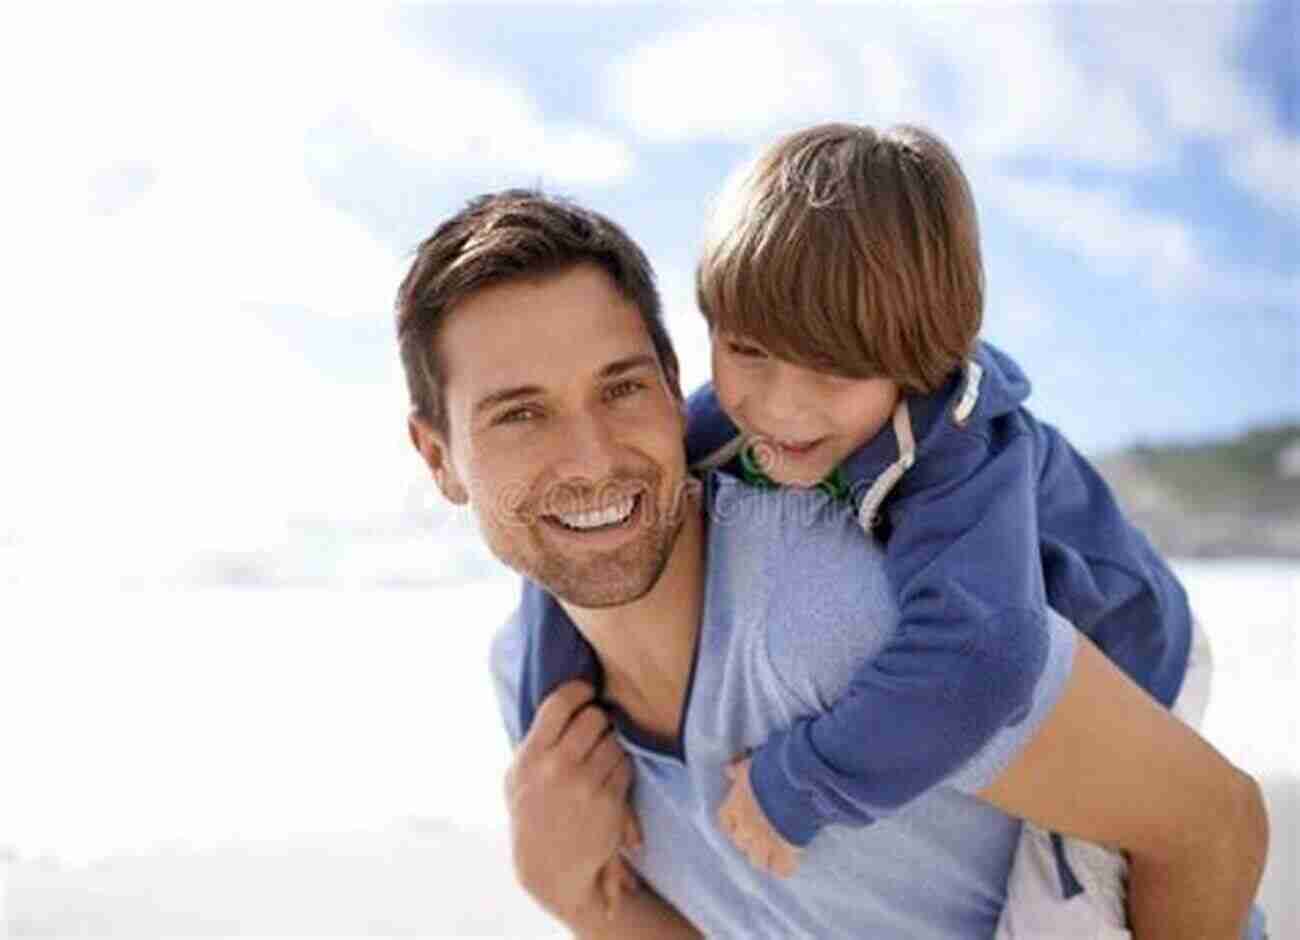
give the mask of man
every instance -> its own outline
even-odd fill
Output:
[[[519,747],[508,779],[517,876],[538,901],[581,936],[949,936],[991,935],[997,921],[1018,826],[1015,817],[1127,850],[1130,856],[1129,916],[1143,938],[1240,935],[1264,862],[1268,831],[1257,786],[1139,691],[1061,621],[1053,623],[1050,661],[1029,714],[947,782],[866,831],[831,827],[813,842],[796,877],[782,880],[753,871],[713,820],[730,762],[739,752],[841,691],[850,665],[886,638],[896,616],[876,548],[860,535],[849,512],[828,500],[781,519],[781,497],[711,477],[696,486],[685,465],[677,369],[645,258],[620,230],[594,212],[517,190],[477,200],[426,240],[399,293],[399,337],[412,397],[411,436],[446,498],[473,506],[487,544],[498,557],[545,588],[499,636],[493,658],[508,726]],[[600,873],[616,867],[634,764],[644,845],[626,853],[648,885],[606,916]],[[602,709],[592,708],[592,687],[556,681],[583,674],[599,682]]]

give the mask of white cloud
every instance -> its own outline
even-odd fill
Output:
[[[897,43],[870,41],[860,46],[859,55],[862,67],[864,98],[864,115],[869,122],[881,127],[899,123],[922,124],[937,130],[942,127],[942,121],[927,94],[916,57],[903,54]]]
[[[1274,120],[1266,93],[1252,86],[1239,61],[1242,40],[1258,10],[1249,4],[1198,5],[1193,16],[1182,16],[1178,22],[1178,42],[1169,41],[1169,9],[1156,5],[1117,7],[1097,21],[1108,28],[1095,39],[1104,39],[1109,68],[1131,86],[1153,96],[1163,120],[1178,138],[1198,137],[1219,144],[1231,179],[1262,202],[1291,212],[1300,206],[1300,139],[1288,133]]]
[[[990,159],[1030,155],[1078,161],[1121,170],[1143,169],[1166,159],[1158,136],[1140,112],[1132,89],[1101,68],[1087,69],[1069,50],[1059,15],[1047,7],[961,7],[943,6],[911,10],[896,19],[891,15],[881,26],[893,44],[906,51],[912,72],[932,79],[922,101],[911,100],[942,135],[956,142],[963,157]],[[935,75],[946,78],[947,89],[934,86]]]
[[[1248,6],[1196,7],[1196,15],[1179,17],[1177,42],[1170,41],[1170,7],[1108,7],[1094,16],[1069,19],[1070,41],[1062,11],[1041,7],[955,9],[947,6],[884,16],[877,21],[884,37],[863,45],[867,110],[894,120],[909,110],[956,146],[981,199],[1002,204],[1027,225],[1073,247],[1080,255],[1109,269],[1147,270],[1156,288],[1261,299],[1277,298],[1288,286],[1269,276],[1227,270],[1199,250],[1189,223],[1136,206],[1122,193],[1071,189],[1059,181],[1006,180],[1005,160],[1032,156],[1118,172],[1143,171],[1177,165],[1183,143],[1195,136],[1221,145],[1229,179],[1267,205],[1293,213],[1300,204],[1300,141],[1275,125],[1262,94],[1252,88],[1237,64],[1241,39],[1253,13]],[[935,76],[947,76],[951,89],[935,84]],[[980,178],[995,180],[987,189]]]
[[[616,183],[630,176],[636,168],[635,154],[623,141],[589,127],[562,126],[554,130],[548,130],[537,145],[541,155],[539,163],[547,180],[563,183],[589,183],[603,185]]]
[[[27,117],[58,137],[69,136],[97,151],[120,152],[127,157],[193,151],[199,146],[266,153],[280,143],[301,147],[302,133],[342,107],[351,110],[383,139],[436,167],[491,164],[510,172],[537,173],[566,182],[608,182],[623,178],[634,167],[633,153],[619,138],[591,126],[548,124],[528,91],[501,74],[460,62],[451,54],[419,51],[402,44],[384,23],[382,9],[356,5],[248,5],[182,10],[160,4],[128,4],[78,9],[78,29],[66,30],[57,11],[25,13],[8,65],[16,79],[39,77],[40,95],[26,98]]]
[[[1267,204],[1284,211],[1300,212],[1300,138],[1287,137],[1279,133],[1259,135],[1249,138],[1231,152],[1228,161],[1229,173],[1238,184]]]
[[[545,123],[535,100],[526,90],[502,76],[455,61],[450,55],[415,51],[388,35],[371,29],[365,67],[349,73],[339,88],[340,99],[383,140],[433,168],[490,169],[525,176],[538,176],[564,184],[610,184],[626,178],[635,168],[635,155],[624,141],[593,126]]]
[[[1170,8],[1108,8],[1080,18],[1058,8],[993,3],[975,6],[873,7],[859,25],[863,40],[851,45],[842,29],[792,23],[781,16],[698,26],[650,40],[613,68],[611,102],[642,135],[662,141],[717,138],[751,141],[831,113],[854,114],[880,125],[904,121],[927,124],[952,144],[971,176],[1009,178],[1008,166],[1028,158],[1121,174],[1177,169],[1187,139],[1199,136],[1222,144],[1230,178],[1266,204],[1292,211],[1300,200],[1300,142],[1276,128],[1263,101],[1237,67],[1238,46],[1252,12],[1236,4],[1179,20],[1179,42],[1169,42]],[[1178,217],[1141,208],[1120,191],[1070,190],[1051,178],[1040,185],[1026,178],[1002,193],[1001,178],[991,193],[977,186],[981,200],[1004,201],[1023,223],[1071,245],[1084,257],[1113,269],[1148,270],[1156,288],[1188,291],[1222,273],[1195,241],[1192,226]],[[850,62],[855,51],[860,84],[851,89],[837,85],[836,61]]]
[[[1235,270],[1206,270],[1192,283],[1197,298],[1207,303],[1219,305],[1226,309],[1241,308],[1253,309],[1262,308],[1277,311],[1289,311],[1296,328],[1296,341],[1300,341],[1300,321],[1295,321],[1295,312],[1300,294],[1300,274],[1276,274],[1268,272]],[[1300,381],[1300,370],[1296,377]]]
[[[1228,138],[1259,128],[1268,120],[1265,100],[1250,88],[1237,64],[1240,42],[1256,10],[1249,5],[1228,3],[1182,8],[1157,4],[1117,6],[1107,9],[1106,15],[1082,20],[1079,46],[1103,49],[1106,69],[1128,86],[1154,97],[1161,119],[1176,133]],[[1175,27],[1178,41],[1170,41]]]
[[[859,115],[878,123],[924,122],[958,145],[963,157],[989,159],[1034,155],[1062,158],[1119,170],[1143,169],[1169,161],[1169,152],[1160,129],[1142,112],[1137,88],[1124,76],[1072,54],[1060,12],[1045,7],[997,4],[958,6],[947,4],[922,7],[874,6],[847,31],[830,20],[824,26],[779,16],[702,23],[648,40],[611,68],[610,108],[645,137],[665,141],[716,138],[746,141],[816,120]]]
[[[1190,227],[1176,218],[1135,207],[1118,190],[1099,188],[1087,189],[1062,182],[1021,180],[1005,176],[996,183],[990,196],[997,205],[1031,228],[1043,232],[1105,272],[1118,273],[1136,270],[1148,272],[1155,287],[1167,290],[1183,288],[1195,280],[1205,265]]]
[[[1135,274],[1145,279],[1156,293],[1229,307],[1293,308],[1300,293],[1300,277],[1228,266],[1207,255],[1194,230],[1187,222],[1169,214],[1136,207],[1127,193],[1112,187],[1086,188],[1058,180],[1028,180],[990,174],[978,186],[990,203],[1033,231],[1046,235],[1105,274]],[[1033,326],[1031,320],[1004,324],[1027,335]]]
[[[303,134],[330,105],[327,85],[313,81],[315,70],[328,75],[330,52],[348,32],[345,22],[326,16],[312,19],[319,45],[298,42],[303,26],[285,7],[257,11],[255,17],[130,6],[120,9],[88,8],[77,30],[63,31],[58,21],[30,22],[15,68],[42,91],[12,117],[19,137],[36,143],[4,181],[13,249],[39,266],[65,267],[61,246],[77,245],[84,254],[92,243],[120,256],[118,265],[104,273],[128,292],[149,284],[202,284],[205,294],[250,302],[299,304],[334,315],[388,308],[398,261],[355,222],[320,202],[303,172]],[[133,206],[107,220],[87,218],[87,208],[106,168],[125,164],[147,169],[153,184]],[[288,49],[295,50],[295,68],[284,67]],[[36,294],[49,288],[28,277]],[[183,295],[173,292],[163,301],[170,306]],[[132,303],[130,315],[149,315]]]
[[[793,121],[809,123],[819,115],[834,116],[838,102],[833,64],[825,50],[795,22],[781,18],[711,23],[667,34],[641,45],[610,68],[608,109],[644,137],[661,141],[680,141],[694,138],[747,139],[781,129]]]
[[[289,305],[322,316],[387,317],[404,262],[346,214],[322,202],[304,173],[304,132],[337,106],[344,52],[365,60],[367,25],[321,10],[304,19],[290,8],[195,10],[87,7],[77,30],[64,30],[59,12],[27,15],[1,66],[41,94],[23,97],[7,118],[12,137],[27,146],[12,149],[0,189],[6,209],[0,249],[6,260],[5,302],[0,328],[0,420],[16,445],[0,490],[0,519],[44,543],[78,571],[142,569],[180,565],[187,551],[253,544],[280,537],[286,514],[313,510],[358,516],[401,501],[382,481],[403,478],[405,401],[393,383],[360,388],[318,371],[260,320],[265,305]],[[102,215],[105,168],[127,166],[143,182],[115,214]]]

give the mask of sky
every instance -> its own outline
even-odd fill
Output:
[[[429,504],[432,492],[405,437],[405,393],[392,334],[392,296],[419,240],[475,194],[504,186],[539,185],[608,213],[645,247],[655,266],[689,385],[707,378],[706,335],[693,301],[692,270],[708,207],[728,173],[779,134],[822,120],[925,124],[950,142],[965,166],[979,206],[988,288],[985,336],[1019,357],[1036,388],[1030,405],[1094,455],[1132,443],[1213,437],[1300,416],[1300,128],[1297,3],[961,4],[783,6],[235,4],[124,4],[7,6],[0,41],[7,145],[1,158],[0,413],[8,455],[0,463],[0,556],[81,573],[167,570],[196,545],[210,554],[281,544],[310,519],[374,525]]]

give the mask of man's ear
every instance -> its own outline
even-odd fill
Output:
[[[465,505],[469,499],[467,489],[456,473],[450,461],[445,436],[436,430],[423,418],[413,411],[408,417],[408,432],[413,445],[429,468],[435,482],[445,498],[454,505]]]

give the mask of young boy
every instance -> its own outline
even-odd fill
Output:
[[[863,528],[881,540],[902,620],[896,640],[857,668],[851,690],[827,712],[805,718],[738,761],[719,819],[725,831],[757,867],[788,876],[798,864],[798,851],[828,824],[866,825],[893,812],[962,767],[999,729],[1020,721],[1044,662],[1046,607],[1060,611],[1153,697],[1195,719],[1204,702],[1209,673],[1189,667],[1195,633],[1186,595],[1168,566],[1122,514],[1106,484],[1061,434],[1022,407],[1030,386],[1012,359],[977,338],[982,316],[983,280],[975,208],[965,176],[945,144],[923,130],[902,126],[881,135],[866,126],[824,125],[788,136],[769,148],[721,201],[697,271],[698,301],[712,331],[714,381],[689,399],[688,459],[699,468],[721,468],[762,486],[822,487],[855,503]],[[1037,891],[1064,904],[1086,890],[1114,927],[1124,924],[1120,856],[1026,827],[1002,931],[1053,930],[1053,916],[1016,887],[1039,874]],[[1196,661],[1208,668],[1208,652],[1197,639]]]

